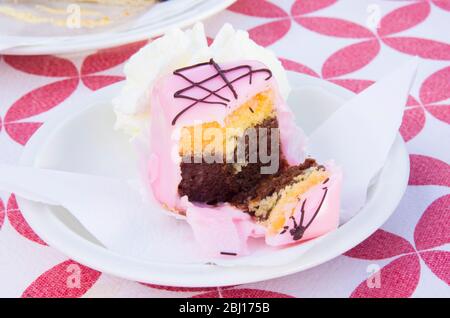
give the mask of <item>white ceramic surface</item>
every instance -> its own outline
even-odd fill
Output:
[[[100,271],[136,281],[165,285],[192,287],[222,286],[246,283],[278,277],[304,270],[325,262],[345,252],[365,239],[383,224],[392,213],[399,202],[406,188],[409,175],[409,158],[402,140],[399,135],[394,144],[384,167],[370,189],[367,203],[356,216],[333,232],[316,240],[314,247],[303,253],[298,259],[279,266],[236,266],[232,267],[197,264],[162,264],[119,255],[103,248],[73,219],[67,211],[28,201],[18,198],[24,216],[35,232],[51,246],[66,254],[70,258]],[[101,90],[93,99],[100,102],[91,107],[78,108],[78,113],[60,123],[58,129],[49,121],[32,137],[23,153],[21,164],[73,171],[115,175],[132,175],[135,171],[129,163],[134,161],[133,152],[125,137],[111,129],[114,118],[108,100],[118,91],[120,84]],[[288,102],[294,110],[297,119],[307,133],[331,114],[344,100],[353,96],[349,91],[328,82],[290,72],[291,85],[295,88]],[[312,106],[301,108],[294,106],[300,104]],[[55,122],[61,122],[61,118],[55,118]]]
[[[69,37],[41,37],[22,35],[24,36],[14,37],[13,41],[9,40],[4,42],[0,38],[0,52],[5,54],[24,55],[61,54],[106,48],[151,38],[165,33],[169,28],[174,27],[182,28],[188,26],[205,19],[223,10],[237,0],[204,0],[186,10],[174,14],[168,13],[168,16],[154,23],[148,23],[136,28],[126,29],[122,28],[115,32],[109,32],[75,36]]]

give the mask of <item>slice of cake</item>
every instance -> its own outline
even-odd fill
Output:
[[[218,63],[211,59],[209,61],[183,67],[164,77],[154,87],[152,93],[152,114],[150,128],[152,163],[149,173],[151,180],[150,185],[155,198],[172,211],[186,215],[201,241],[215,242],[214,247],[222,246],[221,252],[241,254],[245,246],[239,238],[240,231],[234,231],[237,244],[229,245],[230,232],[223,240],[223,234],[214,234],[209,232],[218,219],[202,218],[203,213],[210,215],[212,210],[224,214],[236,214],[236,209],[251,216],[246,220],[262,227],[268,243],[275,245],[289,243],[308,238],[314,233],[314,224],[324,205],[330,206],[327,196],[330,177],[334,184],[336,177],[326,166],[317,164],[312,158],[301,163],[301,157],[289,156],[291,148],[300,148],[301,131],[295,126],[294,117],[280,96],[276,82],[268,68],[261,62],[246,60],[229,63]],[[322,187],[320,200],[308,198],[310,190]],[[336,228],[338,212],[328,216],[329,225]],[[251,236],[261,232],[255,227],[244,235]],[[221,220],[224,229],[226,222]]]
[[[183,213],[183,209],[180,205],[180,198],[186,195],[190,202],[212,204],[231,202],[233,197],[243,192],[249,191],[268,175],[275,174],[289,164],[296,164],[301,158],[287,156],[289,148],[301,148],[301,133],[295,125],[293,115],[279,95],[277,85],[270,70],[258,61],[244,61],[222,64],[218,64],[211,58],[209,61],[182,68],[163,78],[154,87],[152,93],[151,142],[154,161],[149,173],[153,176],[151,185],[155,197],[170,209]]]
[[[275,246],[286,245],[316,237],[335,229],[338,225],[341,173],[332,163],[318,164],[315,160],[303,158],[304,139],[301,129],[296,126],[294,115],[285,102],[287,92],[284,71],[275,56],[249,39],[247,34],[241,31],[235,32],[229,25],[220,31],[212,45],[208,47],[201,25],[185,32],[174,31],[143,48],[126,67],[127,83],[122,94],[116,101],[119,126],[132,133],[141,146],[145,180],[152,195],[163,207],[185,218],[192,228],[196,239],[206,252],[216,255],[241,255],[248,252],[247,239],[264,237],[267,244]],[[147,77],[142,75],[139,69],[146,66],[150,57],[154,59],[155,65],[147,64],[151,71]]]

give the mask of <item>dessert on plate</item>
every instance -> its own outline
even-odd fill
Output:
[[[125,86],[114,102],[117,119],[116,126],[130,135],[141,155],[144,181],[154,199],[174,215],[184,217],[192,228],[196,239],[206,252],[216,255],[242,255],[248,252],[249,238],[264,238],[267,245],[282,246],[314,238],[335,229],[338,224],[341,171],[331,163],[317,163],[313,158],[305,158],[303,151],[305,140],[292,112],[285,101],[290,89],[284,69],[273,53],[253,42],[245,31],[236,31],[229,25],[225,25],[219,32],[212,44],[208,46],[202,24],[197,24],[194,28],[185,32],[174,30],[149,44],[133,56],[124,68],[127,78]]]

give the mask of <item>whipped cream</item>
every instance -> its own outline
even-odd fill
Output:
[[[157,80],[179,68],[207,61],[212,57],[217,62],[229,62],[239,60],[255,60],[263,63],[271,70],[277,82],[281,96],[286,99],[290,91],[286,73],[281,63],[272,51],[258,45],[250,39],[247,31],[236,30],[229,24],[225,24],[218,33],[212,45],[208,46],[203,24],[197,23],[193,28],[185,31],[178,29],[172,29],[162,37],[155,40],[145,46],[134,55],[126,64],[124,70],[126,77],[125,85],[119,95],[113,100],[114,108],[117,117],[116,128],[121,129],[132,137],[138,136],[149,126],[151,109],[151,93],[154,85]]]

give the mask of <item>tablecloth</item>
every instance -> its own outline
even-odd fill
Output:
[[[406,142],[410,154],[411,170],[408,188],[400,204],[390,219],[368,239],[342,256],[309,270],[277,279],[227,288],[185,288],[148,285],[111,276],[83,266],[50,247],[35,234],[23,217],[13,193],[0,192],[0,297],[334,297],[450,297],[450,21],[450,0],[416,1],[334,0],[285,0],[281,1],[239,0],[226,10],[205,21],[207,33],[211,38],[226,21],[238,28],[246,29],[256,42],[275,51],[286,69],[330,81],[356,92],[363,90],[408,57],[418,55],[422,61],[406,107],[400,132]],[[123,80],[122,68],[125,61],[143,45],[145,41],[114,48],[62,56],[0,56],[0,163],[16,163],[29,138],[57,111],[64,111],[77,104],[89,102],[89,95],[105,86]],[[69,282],[78,274],[75,289]]]

